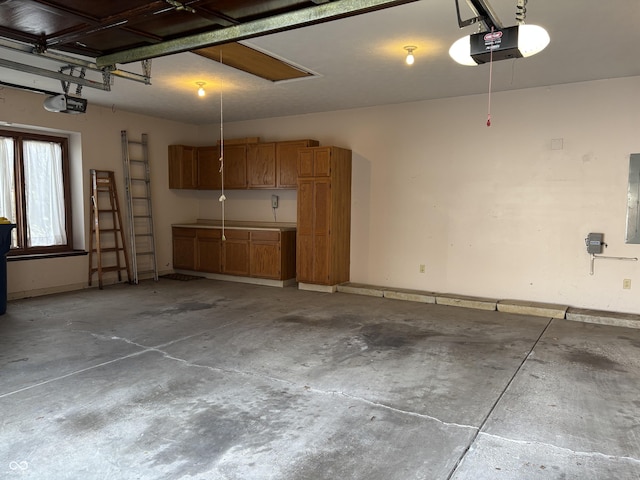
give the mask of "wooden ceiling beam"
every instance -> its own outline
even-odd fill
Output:
[[[150,45],[101,56],[96,59],[97,65],[101,67],[132,62],[189,51],[220,44],[242,40],[330,21],[414,2],[419,0],[338,0],[282,14],[268,17],[208,32],[162,42],[154,45]]]
[[[89,35],[106,30],[117,28],[155,43],[162,41],[162,37],[135,28],[136,24],[142,23],[150,17],[160,14],[174,12],[176,9],[163,0],[155,0],[143,6],[121,12],[98,20],[86,21],[87,25],[76,29],[47,37],[47,46],[73,43],[77,41],[82,42],[83,38]],[[238,24],[237,21],[221,13],[198,9],[195,14],[213,23],[214,22],[224,27]],[[190,6],[197,5],[199,1],[191,1]]]

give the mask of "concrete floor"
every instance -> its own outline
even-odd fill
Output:
[[[345,294],[329,294],[208,280],[187,281],[160,280],[9,302],[7,313],[0,318],[0,478],[7,479],[331,479],[403,480],[562,479],[640,479],[640,330]]]

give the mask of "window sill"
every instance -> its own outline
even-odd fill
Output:
[[[43,259],[57,258],[64,257],[79,256],[83,256],[88,254],[88,252],[81,250],[69,250],[71,251],[60,252],[56,252],[39,254],[35,254],[7,255],[7,260],[8,262],[28,260]]]

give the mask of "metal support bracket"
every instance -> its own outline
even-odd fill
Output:
[[[638,261],[638,257],[627,257],[607,256],[601,255],[591,254],[590,259],[590,275],[594,275],[594,264],[596,259],[605,259],[625,261]]]
[[[455,2],[459,28],[462,28],[479,22],[482,26],[483,31],[490,31],[491,29],[500,30],[504,28],[503,24],[499,19],[497,15],[489,4],[487,0],[467,0],[467,3],[476,16],[466,20],[463,20],[460,13],[459,0],[454,0]]]
[[[77,67],[97,72],[101,74],[103,78],[103,83],[94,82],[90,83],[82,83],[83,86],[109,91],[114,76],[143,83],[147,85],[151,85],[151,65],[150,61],[142,63],[143,74],[142,75],[118,69],[113,65],[109,65],[98,67],[96,63],[72,56],[61,53],[48,50],[43,50],[39,46],[33,47],[5,39],[0,39],[0,47],[5,48],[27,55],[40,57],[57,62],[65,63],[69,66],[64,68]],[[52,78],[59,78],[60,73],[46,69],[8,60],[0,59],[3,63],[0,65],[2,66],[27,73]],[[66,77],[61,80],[70,80]]]

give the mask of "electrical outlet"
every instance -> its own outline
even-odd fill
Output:
[[[424,264],[420,264],[419,267],[419,272],[421,273],[425,273],[425,266]]]
[[[623,289],[631,289],[631,279],[624,279],[623,282]]]
[[[278,204],[279,198],[277,195],[272,195],[271,198],[271,204],[273,209],[278,208]]]

